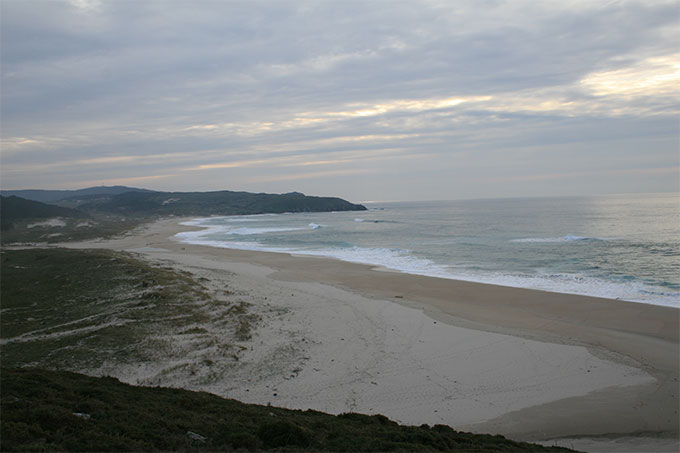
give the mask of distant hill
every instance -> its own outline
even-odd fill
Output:
[[[49,204],[16,196],[2,196],[0,223],[3,233],[0,237],[0,243],[35,242],[48,242],[89,239],[96,237],[109,237],[127,230],[152,219],[167,216],[243,215],[252,214],[294,212],[320,212],[358,210],[367,210],[364,206],[351,203],[340,198],[307,196],[301,193],[273,194],[224,191],[206,192],[158,192],[117,186],[113,187],[98,187],[73,191],[53,191],[47,190],[25,191],[6,191],[2,193],[31,192],[41,198],[54,200]],[[63,220],[41,224],[39,228],[31,228],[31,221],[35,219],[45,219],[59,217]],[[87,223],[78,220],[87,217]]]
[[[110,196],[132,191],[143,192],[154,192],[146,189],[126,187],[124,186],[98,186],[75,190],[44,190],[40,189],[18,190],[3,190],[1,193],[4,197],[15,196],[30,200],[46,203],[53,203],[64,200],[82,197],[88,197],[100,195],[106,195]]]
[[[0,192],[5,197],[14,196],[43,203],[95,213],[109,213],[126,216],[203,215],[233,215],[292,212],[317,212],[359,210],[366,210],[364,206],[351,203],[340,198],[308,196],[298,192],[282,194],[273,194],[226,191],[198,192],[161,192],[122,186],[102,186],[76,190],[8,190]]]
[[[87,217],[87,214],[77,210],[43,203],[14,196],[5,197],[0,195],[0,222],[2,230],[9,230],[15,222],[19,220],[36,219],[44,219],[56,217],[77,218],[82,218]]]
[[[273,194],[223,191],[213,192],[129,192],[84,203],[78,207],[85,211],[106,212],[132,216],[146,215],[235,215],[292,212],[318,212],[360,210],[367,210],[364,206],[351,203],[340,198],[307,196],[301,193]]]

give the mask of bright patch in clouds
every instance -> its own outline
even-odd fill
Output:
[[[422,112],[430,110],[442,109],[454,107],[464,103],[485,101],[492,98],[489,96],[474,96],[476,97],[461,98],[457,97],[441,99],[427,99],[405,100],[401,99],[368,106],[364,106],[355,110],[347,110],[336,112],[321,113],[320,116],[360,117],[372,116],[397,112]],[[348,108],[359,106],[361,104],[349,104]]]
[[[102,4],[101,0],[69,0],[70,4],[82,10],[93,10],[99,8]]]
[[[580,82],[584,87],[598,96],[614,95],[627,97],[650,96],[662,96],[671,95],[675,97],[680,97],[680,53],[667,56],[647,58],[630,66],[620,69],[608,71],[596,72],[588,75]]]

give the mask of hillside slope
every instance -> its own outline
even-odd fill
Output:
[[[23,220],[32,220],[45,219],[57,217],[74,218],[84,218],[88,216],[84,213],[73,209],[51,205],[31,200],[24,199],[16,196],[10,196],[8,197],[0,196],[0,212],[1,226],[2,230],[7,230],[11,229],[16,221]]]
[[[570,451],[559,447],[548,447],[512,441],[501,436],[483,435],[458,432],[444,425],[401,426],[381,415],[344,414],[335,416],[311,410],[303,411],[247,404],[202,392],[156,387],[137,387],[122,383],[113,378],[95,378],[70,372],[29,369],[5,369],[0,373],[2,421],[0,450],[5,451],[345,451],[435,451],[492,452]]]
[[[384,417],[350,414],[337,417],[314,411],[299,411],[247,404],[205,393],[174,389],[130,386],[111,378],[94,378],[66,371],[101,370],[103,363],[151,369],[158,353],[166,367],[194,369],[193,361],[207,362],[211,373],[220,366],[238,367],[245,350],[259,347],[252,335],[264,322],[240,291],[224,290],[214,294],[192,275],[139,260],[129,254],[105,250],[72,250],[60,248],[4,250],[0,257],[3,315],[0,319],[3,368],[0,372],[0,451],[228,451],[233,450],[330,451],[561,451],[510,441],[500,436],[463,434],[445,426],[402,427]]]

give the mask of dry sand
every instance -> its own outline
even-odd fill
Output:
[[[243,401],[335,413],[349,412],[380,413],[404,424],[446,424],[461,430],[502,434],[514,439],[558,443],[590,451],[678,451],[678,336],[680,311],[675,308],[402,274],[329,259],[274,253],[242,251],[184,244],[172,238],[175,233],[196,228],[178,225],[183,219],[167,219],[144,226],[124,238],[62,245],[70,247],[126,250],[202,277],[216,293],[227,286],[245,299],[260,318],[260,324],[235,367],[200,382],[183,381],[181,375],[159,372],[159,368],[107,370],[111,374],[133,383],[146,383],[152,375],[156,383],[204,390]]]

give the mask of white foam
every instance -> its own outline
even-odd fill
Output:
[[[608,241],[614,238],[609,238],[587,237],[571,235],[570,234],[562,237],[535,238],[526,238],[512,239],[511,242],[526,243],[558,243],[562,242],[585,241]]]
[[[230,223],[239,222],[256,222],[276,220],[272,218],[281,215],[279,214],[253,214],[251,215],[229,216],[216,216],[196,218],[186,221],[180,223],[180,225],[205,227],[221,225],[226,222]]]
[[[257,251],[287,252],[284,250],[279,250],[272,248],[268,248],[257,242],[253,241],[232,242],[212,240],[190,239],[192,240],[181,240],[185,243],[195,245],[201,245],[222,248],[226,248],[240,250]]]
[[[234,223],[240,223],[257,222],[261,222],[269,219],[265,219],[247,218],[237,217],[239,218],[234,218],[224,219],[224,221]]]
[[[323,256],[338,259],[343,261],[359,263],[379,266],[407,273],[446,278],[451,278],[445,266],[438,265],[430,260],[413,256],[407,250],[382,248],[369,248],[353,247],[351,248],[340,248],[306,251],[297,251],[295,253],[316,256]]]
[[[189,226],[197,226],[206,227],[205,222],[210,220],[222,218],[220,217],[209,217],[207,218],[197,218],[187,221],[181,222],[180,225]]]
[[[200,226],[204,229],[196,231],[181,232],[174,235],[181,240],[188,243],[195,243],[191,241],[194,241],[205,236],[219,233],[223,233],[227,231],[226,227],[219,225],[208,225],[201,223],[201,219],[197,219],[181,223],[181,225],[192,226]]]
[[[639,282],[615,282],[585,275],[560,273],[556,274],[548,274],[526,275],[498,273],[470,273],[464,271],[451,273],[449,278],[481,283],[512,287],[533,289],[568,294],[573,294],[654,304],[680,308],[680,292],[664,290],[649,286]]]
[[[436,264],[430,260],[412,256],[408,250],[381,248],[364,248],[360,247],[342,248],[331,248],[315,250],[303,250],[290,248],[266,246],[258,242],[252,241],[248,242],[240,241],[236,242],[221,240],[206,239],[206,236],[218,235],[251,235],[277,231],[287,231],[300,230],[304,228],[240,228],[234,229],[224,225],[201,225],[206,226],[205,230],[178,233],[174,236],[186,243],[244,250],[292,253],[300,255],[321,256],[338,259],[344,261],[381,266],[402,272],[446,278],[452,278],[447,272],[446,267]],[[200,224],[201,218],[194,221],[183,223],[190,225]],[[310,222],[309,227],[314,229],[324,226]]]
[[[348,249],[309,251],[301,252],[308,255],[326,256],[344,261],[375,265],[411,274],[489,284],[512,287],[533,289],[554,292],[624,300],[676,307],[680,307],[680,292],[664,291],[636,282],[613,282],[588,276],[562,273],[558,274],[516,275],[500,273],[480,273],[458,272],[450,267],[438,264],[428,259],[415,257],[405,250],[377,248],[373,249],[355,247]]]
[[[282,232],[303,230],[304,228],[291,227],[287,227],[255,228],[250,228],[242,227],[225,231],[225,234],[234,235],[254,235],[270,233],[277,232]]]
[[[394,223],[392,222],[381,220],[376,220],[359,218],[355,218],[354,221],[356,222],[375,223]]]
[[[680,307],[680,292],[669,289],[653,287],[638,281],[624,282],[614,282],[585,275],[560,273],[538,273],[534,275],[488,272],[458,268],[436,263],[428,259],[414,256],[408,250],[393,248],[371,248],[355,247],[308,250],[297,248],[273,247],[254,241],[233,241],[208,239],[204,236],[216,235],[226,237],[230,235],[254,235],[272,232],[302,230],[307,228],[234,228],[227,225],[206,225],[200,223],[201,218],[184,224],[204,226],[208,228],[201,231],[177,233],[176,237],[186,243],[217,247],[256,251],[263,251],[327,257],[345,261],[373,265],[411,274],[513,287],[542,290],[561,293],[576,294],[669,306]],[[528,238],[516,242],[555,242],[597,239],[569,235],[561,238]],[[322,225],[310,223],[308,228],[315,229]]]
[[[293,227],[263,227],[257,228],[239,227],[235,228],[229,225],[213,225],[204,223],[206,219],[196,219],[194,220],[181,223],[182,225],[191,226],[202,226],[204,229],[198,231],[182,232],[175,235],[177,237],[187,242],[199,239],[208,236],[217,234],[228,235],[256,235],[277,232],[281,232],[302,230],[305,228]]]

